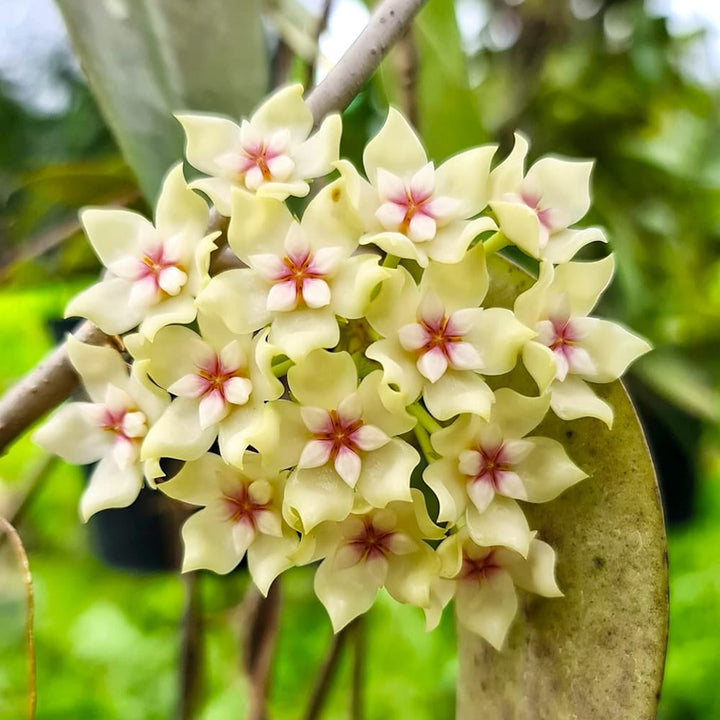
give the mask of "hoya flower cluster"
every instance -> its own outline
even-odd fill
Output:
[[[90,208],[81,215],[88,237],[107,270],[101,281],[72,300],[66,313],[90,319],[107,333],[120,335],[126,354],[68,339],[69,357],[85,383],[89,399],[62,407],[36,434],[37,442],[74,463],[98,462],[80,505],[83,519],[102,509],[132,504],[144,480],[169,496],[200,508],[184,523],[184,570],[232,571],[245,556],[254,582],[264,594],[278,575],[289,567],[318,562],[314,587],[336,631],[370,608],[380,587],[397,600],[423,608],[430,628],[453,597],[461,624],[500,648],[517,609],[516,587],[547,596],[561,595],[555,580],[555,553],[528,525],[521,503],[548,502],[585,477],[558,442],[532,433],[549,410],[567,420],[590,415],[611,425],[612,409],[593,392],[593,384],[614,381],[649,345],[618,325],[588,316],[611,278],[614,261],[572,262],[579,247],[605,238],[597,228],[572,228],[588,211],[591,163],[544,157],[525,172],[526,141],[518,135],[512,153],[493,169],[494,145],[464,151],[436,167],[403,116],[392,108],[383,127],[364,149],[363,173],[339,157],[340,116],[331,116],[315,131],[299,85],[277,91],[242,125],[215,116],[181,115],[190,163],[209,177],[186,184],[180,163],[167,174],[153,224],[134,212]],[[540,262],[539,279],[510,309],[484,306],[489,283],[486,256],[511,243]],[[210,277],[210,260],[218,233],[207,234],[208,206],[200,191],[229,219],[227,239],[237,265]],[[522,362],[538,387],[533,396],[518,393],[504,380]],[[335,172],[335,179],[320,188],[296,218],[285,200],[309,196],[311,180]],[[186,461],[174,478],[163,478],[161,458]]]

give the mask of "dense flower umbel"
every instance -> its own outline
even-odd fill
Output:
[[[534,434],[549,409],[565,420],[589,415],[610,424],[613,410],[587,384],[614,380],[649,347],[645,341],[609,321],[587,317],[613,274],[613,257],[592,263],[569,262],[582,245],[605,237],[596,228],[573,228],[588,210],[590,163],[544,157],[524,173],[527,142],[519,135],[511,155],[491,171],[495,146],[473,148],[436,166],[405,119],[395,109],[364,151],[365,180],[347,160],[337,160],[341,118],[331,115],[312,136],[313,121],[298,85],[279,90],[240,126],[217,116],[182,115],[189,162],[210,176],[186,186],[179,164],[168,173],[153,224],[128,211],[90,209],[82,217],[91,242],[108,270],[103,280],[70,302],[68,313],[86,316],[110,333],[139,332],[120,338],[133,361],[131,372],[115,349],[87,347],[71,339],[67,348],[93,402],[68,404],[35,434],[39,443],[74,463],[100,462],[81,500],[82,516],[133,502],[145,477],[172,498],[200,507],[183,526],[184,570],[231,571],[246,555],[251,576],[263,594],[284,569],[319,561],[314,587],[336,631],[370,608],[382,586],[396,600],[422,608],[432,628],[453,596],[461,625],[500,648],[517,609],[516,586],[549,597],[560,595],[554,576],[555,553],[530,528],[521,503],[549,502],[585,476],[557,441]],[[539,280],[519,298],[492,307],[486,257],[510,242],[541,261]],[[208,205],[192,188],[201,189],[230,220],[227,240],[238,266],[208,277],[214,235],[206,235]],[[309,194],[309,181],[328,172],[334,163],[342,176],[318,191],[297,218],[284,200]],[[178,475],[164,482],[159,460],[166,456],[186,461]],[[522,369],[514,371],[518,357],[538,386],[537,396],[529,396]]]

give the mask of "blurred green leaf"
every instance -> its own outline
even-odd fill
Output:
[[[151,202],[155,199],[162,179],[169,166],[182,157],[182,132],[171,113],[186,110],[224,113],[236,118],[248,112],[266,92],[268,84],[268,66],[264,36],[257,0],[205,0],[201,4],[191,0],[117,0],[105,2],[94,0],[57,0],[75,47],[103,114],[116,137],[126,159],[136,174],[144,194]]]

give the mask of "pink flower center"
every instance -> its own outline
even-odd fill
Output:
[[[354,452],[358,452],[359,448],[355,438],[355,433],[364,425],[360,419],[348,420],[342,419],[336,410],[333,410],[328,413],[329,421],[326,429],[315,434],[315,439],[323,442],[332,443],[330,454],[330,460],[334,461],[342,449],[346,448]]]
[[[481,582],[486,580],[502,568],[495,557],[495,551],[492,550],[484,556],[480,557],[471,557],[463,552],[463,561],[459,579],[466,580],[472,580]]]
[[[471,481],[489,483],[497,493],[503,478],[503,474],[511,469],[512,465],[509,461],[504,444],[491,448],[475,447],[475,459],[477,463],[475,474]]]
[[[404,216],[398,228],[398,232],[405,234],[408,232],[412,219],[416,214],[425,215],[434,219],[429,207],[429,202],[432,197],[432,193],[428,192],[415,190],[411,187],[406,187],[405,196],[397,196],[389,198],[390,202],[404,209]]]
[[[541,197],[535,194],[526,191],[522,191],[520,196],[524,204],[533,210],[536,214],[540,223],[547,229],[550,230],[552,226],[551,223],[551,209],[547,208],[543,209],[540,208],[541,201]]]
[[[454,325],[450,319],[443,315],[442,317],[436,320],[430,320],[423,318],[419,318],[419,323],[425,332],[427,337],[426,342],[416,351],[422,354],[438,348],[446,358],[451,359],[451,344],[463,341],[463,336]]]
[[[283,154],[280,150],[269,145],[264,142],[256,142],[242,147],[242,152],[239,169],[240,173],[245,173],[253,167],[257,167],[260,171],[264,180],[268,181],[272,180],[272,173],[269,167],[268,163],[275,158]]]
[[[177,259],[173,258],[168,254],[164,245],[159,245],[158,247],[145,252],[139,261],[136,280],[150,280],[153,284],[156,290],[162,289],[161,277],[163,273],[169,269],[174,268],[183,271]]]
[[[203,365],[197,365],[200,389],[199,397],[217,391],[225,399],[225,387],[229,380],[236,377],[243,377],[238,368],[225,365],[219,355],[215,355],[210,361]]]
[[[391,544],[393,537],[396,533],[392,531],[385,530],[375,527],[371,518],[363,517],[363,529],[355,536],[348,541],[348,546],[354,550],[359,555],[358,562],[363,561],[370,560],[387,556],[391,551]]]
[[[310,252],[305,252],[298,255],[287,254],[282,260],[283,267],[278,274],[276,282],[294,282],[296,293],[302,297],[303,287],[306,280],[316,279],[320,279],[324,278],[324,274],[313,264],[313,259]]]
[[[224,495],[222,499],[227,513],[227,519],[235,523],[242,522],[250,526],[253,530],[257,530],[257,517],[260,513],[268,511],[272,505],[271,501],[261,503],[252,499],[248,487],[244,485],[240,485],[235,492],[230,495]]]
[[[550,318],[550,322],[552,326],[552,332],[547,345],[554,353],[562,355],[569,360],[577,341],[581,339],[580,335],[574,327],[571,319],[556,319]]]
[[[123,409],[113,410],[109,408],[105,408],[101,417],[100,424],[101,428],[116,435],[118,440],[132,441],[132,438],[126,433],[126,429],[124,423],[125,418],[128,413],[128,409],[124,408]]]

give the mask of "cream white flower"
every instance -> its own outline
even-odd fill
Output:
[[[266,401],[278,398],[283,394],[283,386],[272,373],[271,362],[278,349],[267,343],[267,331],[254,337],[234,334],[217,318],[200,313],[198,319],[200,335],[184,326],[172,326],[161,329],[150,346],[144,349],[148,359],[147,370],[155,382],[176,397],[148,434],[143,447],[143,456],[159,456],[190,460],[196,459],[206,452],[217,437],[222,456],[229,462],[241,466],[246,449],[250,444],[263,449],[274,445],[278,430],[265,408]]]
[[[460,626],[482,637],[499,651],[502,647],[518,608],[516,586],[533,593],[546,597],[562,597],[555,579],[555,553],[549,545],[533,537],[526,558],[504,547],[482,547],[473,542],[464,529],[442,542],[437,551],[442,563],[441,576],[453,580],[456,613]],[[436,613],[436,608],[431,608],[431,614]],[[449,597],[445,592],[444,599]]]
[[[470,534],[477,538],[482,534],[487,542],[488,518],[494,518],[498,510],[492,506],[500,497],[537,503],[552,500],[572,485],[585,478],[586,474],[570,461],[561,444],[549,438],[527,435],[541,422],[549,408],[550,396],[536,398],[523,396],[508,388],[501,388],[495,392],[496,399],[488,422],[477,415],[463,415],[451,425],[431,435],[432,446],[442,457],[426,467],[423,478],[439,499],[438,521],[454,524],[464,516]],[[519,521],[515,529],[509,522],[506,528],[509,546],[523,555],[527,546],[525,524]],[[503,499],[506,520],[516,517],[509,510],[513,504]],[[501,531],[493,540],[493,545],[505,545]]]
[[[287,484],[284,501],[285,518],[293,527],[306,532],[325,520],[339,521],[347,517],[358,497],[375,507],[383,507],[393,500],[410,500],[410,476],[420,459],[416,450],[396,436],[409,431],[415,424],[415,419],[407,413],[399,397],[382,384],[381,371],[375,371],[358,383],[356,367],[348,353],[316,350],[287,372],[288,387],[296,403],[280,401],[271,406],[278,415],[283,434],[281,445],[273,452],[273,460],[282,466],[295,468]]]
[[[494,396],[481,375],[498,375],[510,371],[515,365],[518,352],[533,334],[516,319],[510,310],[499,308],[480,308],[489,284],[482,245],[478,244],[456,264],[430,262],[418,287],[409,272],[401,267],[393,270],[367,311],[367,320],[383,338],[367,348],[366,355],[382,364],[385,383],[396,385],[409,405],[421,395],[428,409],[437,419],[445,420],[465,411],[488,416]]]
[[[415,260],[423,267],[427,266],[428,258],[447,263],[458,263],[474,238],[481,233],[495,228],[494,222],[488,217],[469,220],[486,207],[489,166],[497,146],[478,147],[453,156],[437,168],[430,162],[417,135],[399,112],[391,107],[384,126],[365,148],[363,159],[368,181],[364,180],[348,161],[340,161],[338,168],[348,184],[348,189],[365,225],[365,234],[360,240],[360,244],[374,244],[392,255]]]
[[[257,587],[266,595],[273,580],[282,572],[293,565],[291,557],[298,544],[298,535],[283,523],[281,509],[284,478],[264,472],[259,456],[249,452],[244,459],[242,471],[226,463],[219,455],[205,454],[195,461],[187,462],[175,477],[157,486],[170,497],[204,508],[191,516],[183,525],[182,534],[184,543],[183,572],[207,568],[222,575],[231,572],[247,553],[249,571]]]
[[[440,569],[440,560],[424,539],[440,539],[444,532],[429,519],[422,493],[413,489],[411,501],[390,503],[385,509],[362,509],[350,515],[341,523],[325,523],[303,539],[303,544],[311,546],[311,551],[301,550],[304,562],[325,558],[316,571],[314,586],[316,594],[328,612],[335,632],[339,631],[352,620],[365,612],[372,606],[378,590],[383,586],[397,602],[423,607],[431,607],[431,586]]]
[[[516,134],[514,147],[511,153],[490,175],[490,205],[497,218],[502,234],[532,257],[546,259],[556,264],[567,262],[586,244],[597,241],[607,242],[600,228],[570,229],[572,225],[584,217],[590,206],[589,183],[593,162],[546,157],[538,160],[525,175],[524,168],[528,144],[522,135]]]
[[[613,414],[609,405],[598,397],[588,383],[606,383],[618,379],[632,362],[652,348],[646,341],[613,322],[588,316],[611,279],[614,269],[614,257],[608,256],[602,260],[588,263],[572,262],[554,268],[550,262],[542,262],[538,280],[530,289],[518,297],[515,304],[515,315],[527,326],[535,330],[538,336],[526,345],[523,351],[524,364],[537,383],[541,392],[550,391],[551,407],[558,417],[567,420],[588,416],[598,418],[611,427]]]
[[[131,374],[119,353],[111,348],[86,345],[70,336],[66,343],[69,359],[80,376],[91,402],[72,402],[60,408],[34,434],[33,441],[71,463],[83,465],[98,462],[81,499],[80,512],[84,522],[101,509],[128,506],[135,500],[142,486],[145,469],[150,480],[160,474],[156,456],[143,465],[140,460],[140,448],[148,429],[168,405],[169,397],[149,381],[146,375],[146,363],[134,364]]]
[[[186,155],[189,163],[211,177],[193,182],[192,186],[206,193],[211,199],[220,213],[226,216],[231,214],[231,188],[239,187],[262,196],[283,200],[290,196],[305,197],[309,191],[308,180],[327,174],[338,157],[342,125],[339,114],[332,114],[325,118],[317,132],[311,135],[314,119],[302,96],[303,88],[296,84],[282,88],[269,97],[250,117],[239,125],[227,119],[215,115],[181,114],[176,116],[184,128],[186,136]]]
[[[379,256],[367,254],[352,256],[358,245],[359,230],[354,212],[349,204],[344,182],[338,180],[322,190],[307,207],[300,223],[295,220],[286,206],[275,199],[254,196],[235,190],[233,194],[233,214],[228,232],[229,244],[238,257],[250,267],[226,271],[213,278],[198,299],[198,307],[225,318],[230,328],[240,334],[253,332],[269,325],[271,343],[294,361],[299,361],[313,349],[334,347],[339,341],[339,331],[336,315],[348,319],[361,318],[375,286],[391,272],[378,265]]]
[[[206,235],[209,211],[205,201],[185,185],[181,162],[170,170],[164,181],[156,210],[155,226],[139,214],[131,211],[100,208],[84,209],[81,214],[81,220],[90,242],[108,272],[103,279],[71,300],[65,311],[66,317],[77,316],[89,319],[108,334],[120,334],[139,326],[140,332],[151,339],[161,327],[174,323],[188,323],[194,321],[196,314],[194,299],[208,279],[208,267],[217,232]]]

